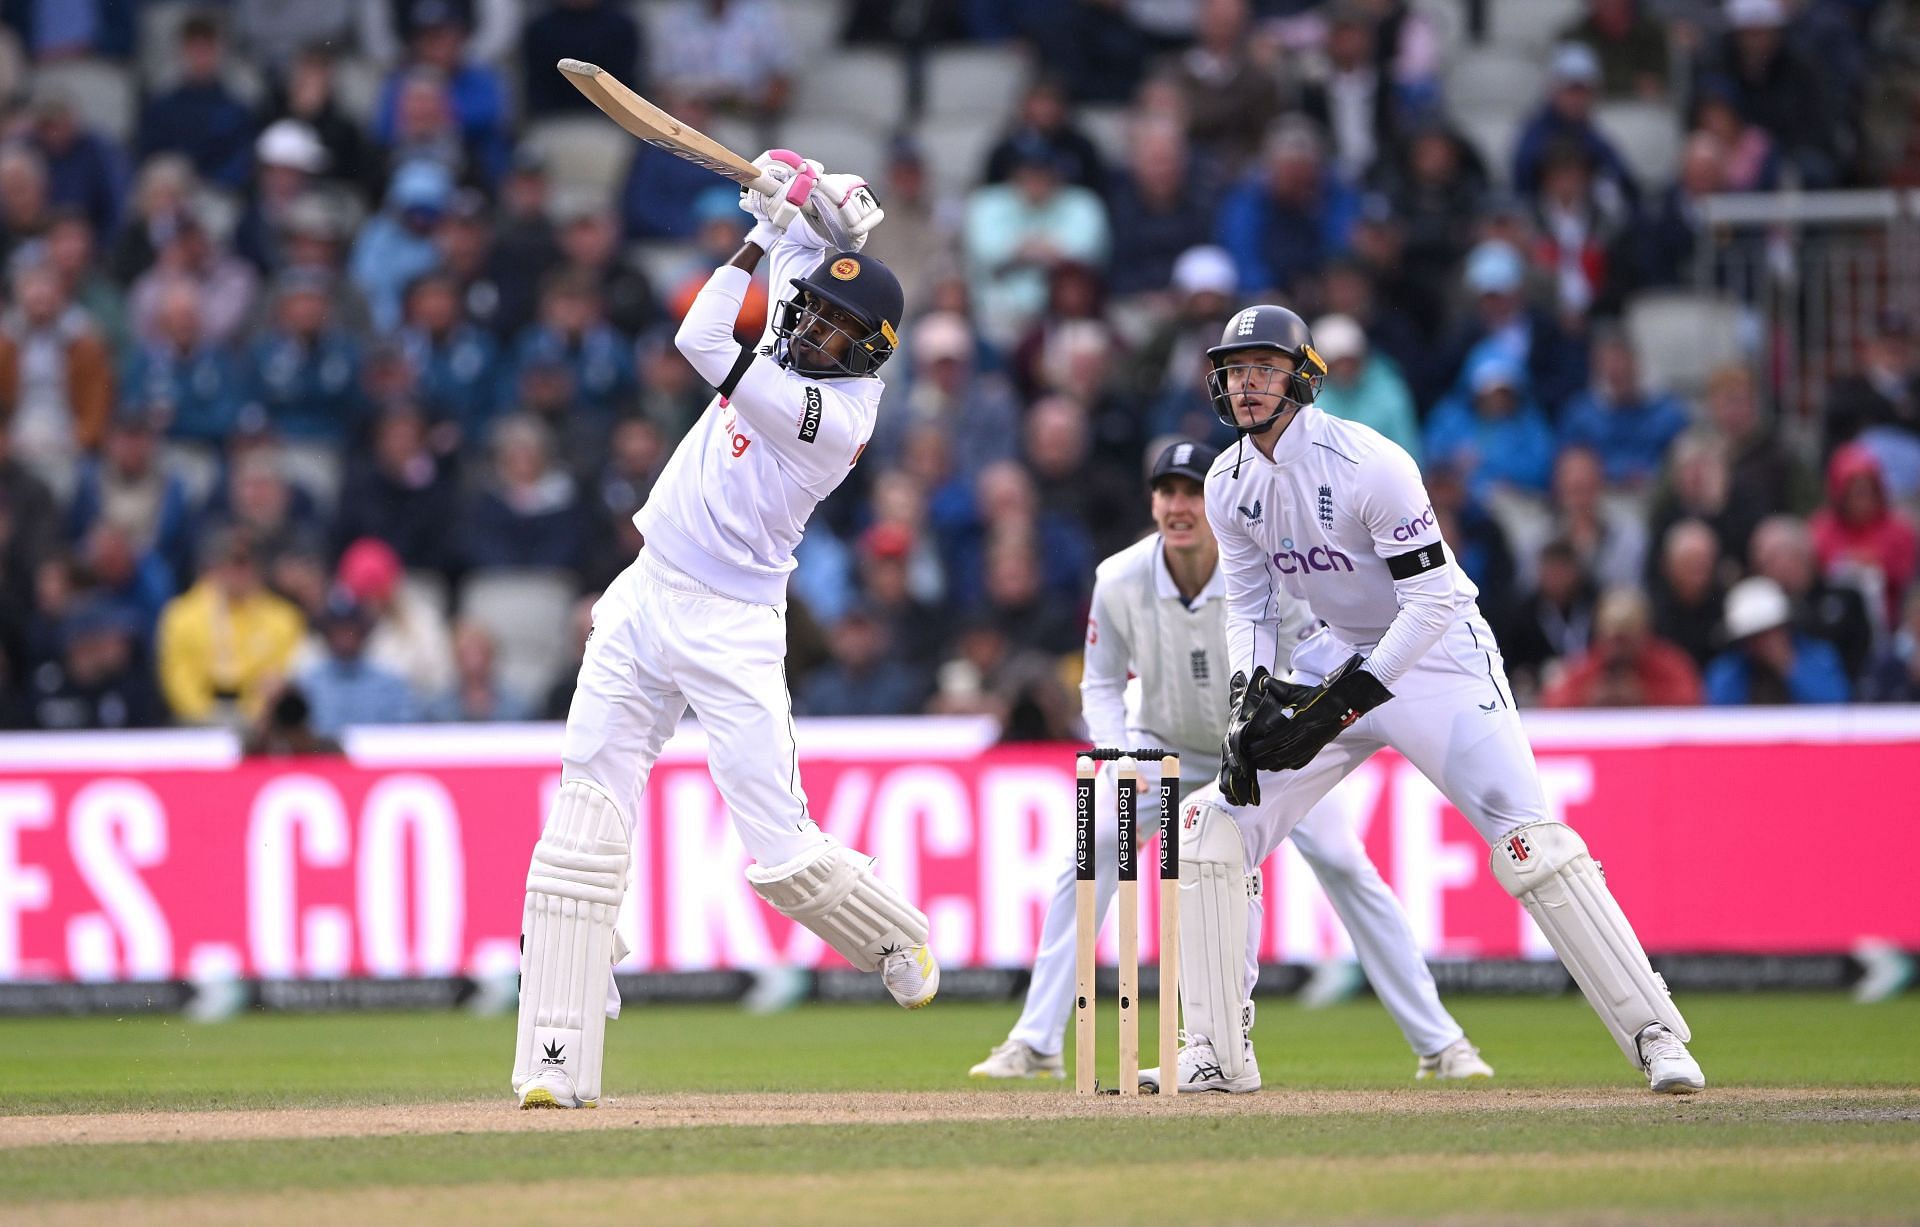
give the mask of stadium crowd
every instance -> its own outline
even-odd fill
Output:
[[[1887,308],[1818,405],[1788,404],[1761,363],[1737,360],[1711,372],[1698,396],[1646,384],[1621,318],[1637,294],[1697,284],[1711,193],[1920,183],[1920,6],[1889,0],[1587,0],[1554,38],[1540,97],[1511,99],[1518,136],[1498,158],[1462,134],[1443,83],[1450,39],[1486,13],[1470,0],[847,0],[841,46],[890,49],[915,66],[949,46],[1023,48],[1034,65],[964,194],[950,193],[952,151],[900,122],[868,173],[889,216],[871,248],[901,273],[910,310],[873,444],[808,532],[791,592],[792,690],[802,715],[991,712],[1013,738],[1077,735],[1073,683],[1094,564],[1148,529],[1141,457],[1173,433],[1231,442],[1203,394],[1204,351],[1240,304],[1278,299],[1302,310],[1331,369],[1319,403],[1388,434],[1421,460],[1447,540],[1476,582],[1524,700],[1554,706],[1919,700],[1920,318]],[[590,57],[696,126],[730,122],[768,135],[831,56],[799,63],[769,0],[341,0],[336,4],[239,0],[204,10],[126,0],[5,0],[7,99],[0,154],[0,727],[60,729],[229,722],[269,750],[323,746],[349,723],[562,717],[593,596],[641,546],[630,518],[708,395],[668,341],[693,292],[748,228],[728,185],[637,142],[622,189],[596,195],[565,181],[527,127],[586,106],[551,67],[560,56]],[[1678,117],[1684,139],[1673,181],[1644,181],[1593,116],[1607,98],[1658,102]],[[123,138],[89,122],[60,65],[108,64],[131,84],[138,114]],[[377,67],[378,93],[356,111],[341,96],[345,64]],[[1087,107],[1121,109],[1123,141],[1097,141],[1081,121]],[[742,312],[741,338],[758,336],[773,286]]]

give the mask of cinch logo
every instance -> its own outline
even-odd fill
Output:
[[[1304,572],[1329,572],[1339,570],[1351,572],[1355,569],[1351,558],[1339,550],[1319,545],[1312,546],[1304,553],[1295,549],[1291,537],[1282,540],[1282,551],[1272,555],[1274,563],[1283,575]]]
[[[1393,531],[1393,540],[1403,542],[1410,541],[1422,535],[1435,525],[1435,514],[1430,504],[1420,516],[1403,520]]]

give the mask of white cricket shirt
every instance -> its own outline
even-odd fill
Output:
[[[878,377],[814,380],[779,366],[768,355],[773,339],[771,316],[758,351],[728,397],[717,395],[676,448],[647,501],[634,518],[650,552],[721,594],[748,602],[778,606],[785,598],[787,579],[796,565],[793,553],[816,506],[845,479],[873,432],[883,384]],[[675,345],[708,384],[721,387],[742,354],[732,330],[751,276],[745,270],[725,265],[710,275],[676,334]],[[808,274],[825,252],[783,236],[770,250],[769,297],[776,303],[792,294],[790,279]]]
[[[1087,634],[1081,689],[1084,721],[1094,745],[1133,749],[1149,743],[1181,751],[1184,758],[1203,763],[1218,754],[1229,714],[1229,659],[1223,568],[1218,566],[1191,604],[1184,603],[1166,564],[1163,539],[1156,533],[1105,559],[1096,570]],[[1290,644],[1318,625],[1302,604],[1284,596],[1279,602],[1279,634]]]
[[[1303,601],[1332,634],[1367,656],[1367,668],[1388,688],[1456,626],[1491,651],[1494,640],[1476,605],[1477,589],[1443,546],[1418,467],[1403,449],[1365,425],[1335,418],[1310,405],[1302,408],[1278,441],[1271,461],[1246,439],[1221,454],[1209,473],[1204,487],[1207,513],[1219,542],[1225,581],[1231,668],[1249,670],[1257,663],[1284,677],[1287,667],[1281,654],[1286,596]]]

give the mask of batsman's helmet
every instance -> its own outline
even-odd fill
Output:
[[[1293,311],[1276,305],[1265,304],[1247,307],[1231,318],[1224,328],[1220,344],[1206,351],[1209,360],[1208,391],[1217,415],[1222,422],[1246,433],[1259,433],[1292,408],[1313,403],[1319,391],[1328,366],[1313,347],[1311,333],[1305,321]],[[1253,351],[1267,350],[1291,359],[1293,366],[1283,390],[1270,393],[1277,400],[1272,414],[1258,422],[1245,426],[1236,419],[1228,391],[1227,372],[1237,367],[1265,365]]]
[[[812,378],[840,378],[873,375],[894,352],[898,342],[897,329],[904,311],[904,295],[897,277],[877,258],[853,252],[831,251],[807,276],[791,280],[797,292],[775,306],[774,333],[779,340],[774,357],[780,364]],[[831,329],[847,334],[851,342],[844,358],[813,368],[795,359],[793,342],[796,332],[805,332],[809,316],[819,316]],[[854,328],[844,328],[818,311],[822,304],[834,307],[854,321]]]

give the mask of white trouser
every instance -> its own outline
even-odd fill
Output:
[[[797,753],[784,668],[786,628],[784,607],[751,604],[721,595],[643,552],[613,583],[593,608],[593,627],[566,724],[562,750],[563,778],[584,778],[614,798],[631,840],[640,796],[652,767],[684,712],[691,706],[708,738],[708,766],[746,851],[761,865],[783,864],[826,841],[810,815],[797,770]]]
[[[1417,1055],[1436,1053],[1465,1034],[1443,1005],[1400,905],[1368,857],[1357,834],[1335,805],[1316,810],[1292,830],[1295,845],[1318,879],[1351,938],[1369,982]],[[1023,1011],[1010,1035],[1042,1054],[1060,1053],[1075,991],[1075,866],[1069,854],[1050,901]],[[1095,840],[1096,912],[1102,923],[1117,889],[1117,814],[1111,767],[1104,764],[1096,792]],[[1141,762],[1138,845],[1145,846],[1159,826],[1159,761]],[[1250,995],[1257,976],[1263,909],[1260,896],[1250,897],[1246,943],[1247,990]],[[1181,754],[1182,794],[1213,781],[1218,754]],[[1158,881],[1157,858],[1144,855],[1139,872],[1142,882]]]

